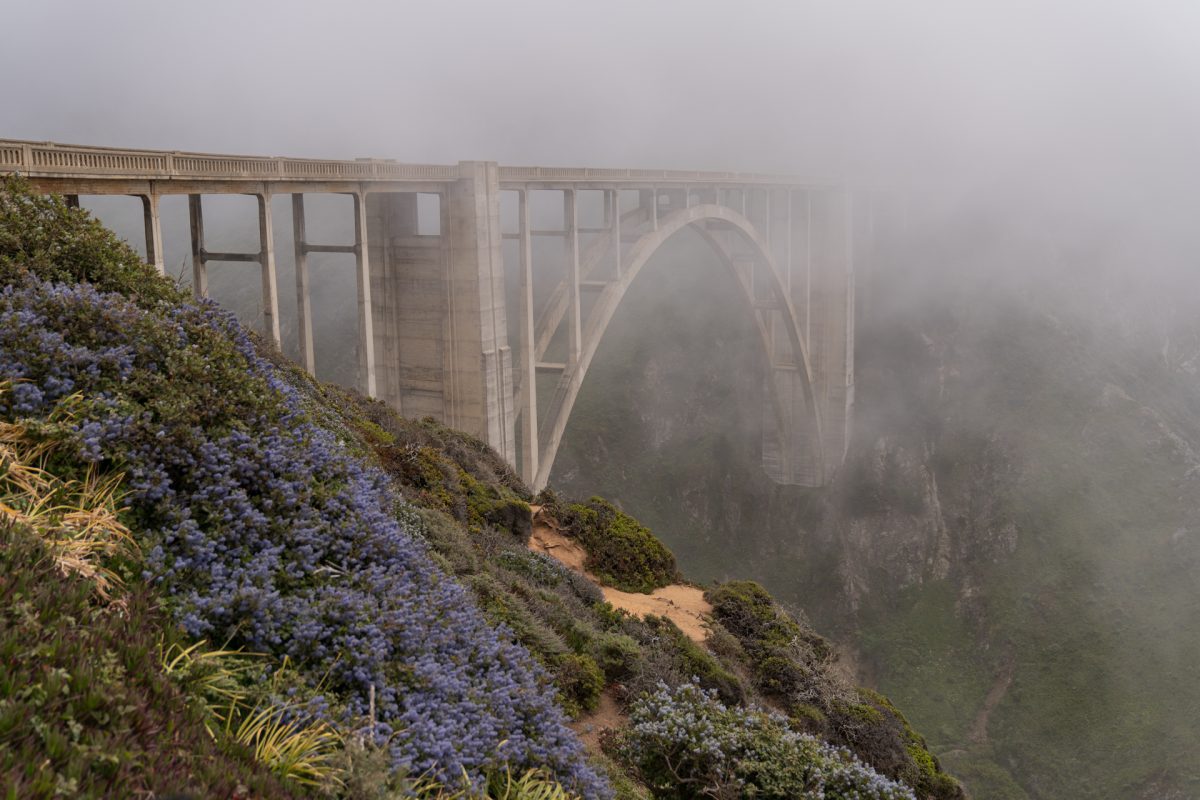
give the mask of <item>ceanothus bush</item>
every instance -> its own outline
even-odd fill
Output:
[[[846,749],[833,747],[810,735],[792,730],[785,718],[755,708],[725,707],[713,693],[692,682],[672,689],[661,683],[658,689],[635,702],[631,710],[631,725],[620,746],[658,798],[745,796],[783,800],[916,800],[912,790],[875,772]]]
[[[160,584],[187,633],[287,658],[355,715],[366,714],[369,688],[375,685],[379,741],[388,741],[395,766],[454,782],[466,773],[477,781],[491,768],[548,766],[560,781],[590,797],[606,797],[609,789],[585,763],[581,745],[566,725],[547,675],[506,632],[489,627],[463,588],[435,567],[415,535],[416,517],[390,492],[385,475],[351,456],[333,434],[311,423],[298,394],[258,352],[235,320],[211,303],[138,306],[132,300],[84,285],[32,281],[0,290],[0,381],[12,381],[10,392],[0,397],[0,418],[42,417],[62,398],[79,392],[72,432],[83,461],[113,460],[125,471],[131,511],[146,553],[145,578]]]

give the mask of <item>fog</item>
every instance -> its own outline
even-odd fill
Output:
[[[10,2],[4,13],[8,33],[0,59],[7,80],[3,125],[6,136],[128,146],[333,157],[377,156],[438,163],[480,158],[515,163],[651,166],[778,171],[856,182],[940,182],[979,189],[1053,182],[1083,192],[1112,189],[1110,181],[1140,180],[1137,195],[1188,185],[1197,169],[1191,150],[1200,128],[1195,92],[1200,60],[1193,43],[1200,9],[1188,2],[788,2],[731,4],[710,2],[509,3],[213,2],[187,9],[161,2]]]
[[[935,288],[954,288],[962,277],[1029,296],[1052,295],[1062,310],[1104,320],[1103,332],[1149,330],[1166,362],[1200,364],[1200,64],[1200,4],[1186,0],[981,0],[712,2],[693,0],[539,0],[535,2],[230,2],[2,0],[0,137],[95,145],[328,158],[378,157],[428,164],[487,159],[513,165],[641,167],[774,172],[873,190],[900,198],[909,242],[881,267],[911,271],[911,279],[888,281],[887,313],[903,318]],[[354,286],[346,258],[313,258],[314,281],[327,302],[314,304],[319,330],[348,342],[354,335]],[[250,198],[204,198],[214,249],[254,249],[256,230]],[[345,244],[351,236],[347,198],[322,198],[309,206],[312,239]],[[175,196],[162,201],[168,271],[186,276],[186,201]],[[258,302],[256,272],[221,264],[210,267],[213,294],[222,303]],[[84,201],[140,248],[140,205],[128,197]],[[353,360],[323,357],[321,376],[353,383]],[[294,348],[295,298],[281,291],[285,349]],[[276,233],[281,286],[290,286],[291,250]],[[1190,409],[1195,382],[1158,391]],[[275,198],[275,225],[291,223],[286,197]],[[1200,452],[1200,423],[1173,427],[1194,433]],[[1179,504],[1192,489],[1180,480]],[[879,407],[860,417],[888,417]]]
[[[1000,208],[1068,236],[1079,226],[1108,235],[1111,249],[1136,251],[1142,263],[1180,261],[1163,239],[1185,239],[1200,211],[1196,196],[1200,128],[1200,53],[1194,46],[1200,8],[1189,2],[953,2],[628,2],[417,3],[213,2],[187,8],[160,2],[8,1],[0,69],[7,76],[0,131],[13,138],[133,147],[324,157],[386,157],[433,164],[479,159],[511,164],[626,166],[785,172],[821,181],[901,188],[911,199],[916,220]]]

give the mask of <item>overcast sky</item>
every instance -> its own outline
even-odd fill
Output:
[[[1200,4],[1193,2],[1113,2],[1109,0],[942,0],[723,2],[680,0],[501,2],[247,2],[4,0],[0,73],[6,76],[0,135],[39,140],[280,155],[379,156],[432,163],[486,158],[508,163],[646,166],[785,171],[852,180],[1035,178],[1047,172],[1090,186],[1097,171],[1167,182],[1195,178],[1200,127]]]
[[[1200,273],[1200,3],[1195,0],[778,0],[773,2],[689,0],[330,1],[0,0],[4,39],[0,52],[0,137],[118,146],[314,157],[387,157],[426,164],[478,160],[558,166],[627,166],[786,172],[820,181],[897,187],[937,229],[951,229],[981,214],[1063,241],[1066,249],[1086,247],[1133,276],[1153,267],[1180,278]]]

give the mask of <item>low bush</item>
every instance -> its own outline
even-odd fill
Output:
[[[632,673],[641,657],[641,648],[633,638],[623,633],[603,632],[594,639],[591,646],[593,656],[609,681],[622,681]]]
[[[625,591],[646,593],[679,580],[674,556],[648,529],[601,498],[593,497],[585,504],[573,504],[567,507],[560,520],[566,527],[569,534],[579,540],[587,553],[585,567],[603,583]]]
[[[576,717],[595,710],[605,685],[605,675],[592,657],[586,654],[566,653],[558,658],[554,667],[554,671],[561,698],[568,713]]]
[[[684,684],[672,690],[664,685],[633,703],[630,714],[631,724],[617,748],[636,769],[656,797],[683,800],[704,797],[744,797],[796,799],[916,800],[910,788],[885,778],[855,758],[848,750],[832,747],[811,736],[792,730],[784,718],[755,709],[728,708],[696,684]]]
[[[925,741],[911,726],[902,713],[884,696],[870,689],[858,688],[853,702],[838,702],[828,709],[825,730],[827,737],[850,748],[881,771],[915,788],[921,797],[933,800],[962,800],[965,794],[959,782],[942,771],[939,761],[929,750]]]
[[[832,650],[825,640],[795,620],[782,609],[762,586],[752,581],[730,581],[706,592],[706,597],[712,605],[714,618],[740,642],[751,662],[758,688],[767,696],[797,702],[824,702],[822,686],[829,682],[823,670],[832,658]]]

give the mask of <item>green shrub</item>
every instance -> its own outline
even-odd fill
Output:
[[[598,704],[600,695],[605,685],[604,674],[594,660],[586,654],[566,653],[559,656],[553,667],[555,683],[559,690],[563,706],[571,716],[577,717],[582,713],[594,711]]]
[[[859,702],[837,705],[829,715],[830,739],[849,745],[862,757],[887,774],[904,781],[918,790],[920,796],[937,800],[961,800],[965,795],[961,785],[952,777],[943,772],[937,759],[928,749],[926,742],[911,726],[907,719],[885,696],[867,688],[858,688],[857,693]]]
[[[570,535],[578,539],[588,554],[584,566],[602,582],[624,591],[650,593],[655,589],[675,582],[679,578],[674,556],[648,529],[601,498],[593,497],[585,504],[573,504],[567,508],[563,520]]]
[[[146,307],[164,302],[177,303],[186,296],[169,280],[161,276],[125,243],[85,211],[68,207],[61,197],[40,195],[31,191],[25,181],[12,177],[0,179],[0,285],[23,284],[32,277],[70,283],[87,282],[104,291],[121,292]]]
[[[396,478],[412,499],[422,506],[445,512],[466,526],[471,533],[478,533],[487,528],[510,532],[524,545],[532,532],[531,512],[528,502],[516,491],[502,484],[479,479],[441,448],[439,442],[407,427],[405,421],[388,412],[374,411],[375,419],[365,421],[355,413],[360,408],[346,410],[352,425],[361,431],[364,425],[370,426],[371,432],[368,438],[382,466]]]
[[[824,732],[827,722],[827,717],[818,707],[807,704],[798,704],[792,707],[790,717],[801,729],[815,733]]]
[[[745,649],[738,638],[733,635],[721,624],[715,620],[710,620],[708,634],[706,641],[706,645],[710,651],[722,661],[736,663],[747,663],[747,655]]]
[[[865,689],[850,692],[838,688],[837,682],[827,669],[834,656],[829,644],[779,606],[762,586],[752,581],[730,581],[711,590],[705,595],[713,607],[713,617],[738,640],[744,649],[758,688],[766,695],[782,703],[803,728],[850,748],[857,756],[878,771],[918,789],[921,797],[952,800],[962,797],[962,788],[942,771],[923,741],[886,697]]]
[[[495,560],[500,566],[529,580],[537,586],[546,587],[557,587],[564,583],[568,569],[548,555],[528,550],[510,550],[500,553]]]
[[[598,635],[592,643],[591,652],[608,680],[613,681],[623,680],[633,672],[641,656],[641,648],[633,638],[625,634],[610,632],[605,632]]]
[[[479,551],[473,544],[470,536],[457,522],[441,510],[417,507],[417,514],[421,522],[421,534],[431,546],[435,555],[442,556],[450,566],[450,572],[457,575],[472,574],[479,571],[481,563]]]
[[[808,701],[818,699],[820,693],[818,688],[823,682],[822,668],[832,658],[832,650],[826,641],[788,615],[761,585],[751,581],[730,581],[707,592],[706,597],[712,605],[714,618],[740,642],[750,660],[758,687],[766,694],[777,698]]]
[[[757,710],[727,707],[692,683],[671,690],[664,686],[634,702],[630,714],[630,727],[616,748],[637,769],[655,797],[688,800],[701,797],[803,798],[838,800],[914,800],[914,794],[906,787],[882,777],[844,751],[824,744],[814,737],[792,730],[783,718]]]

